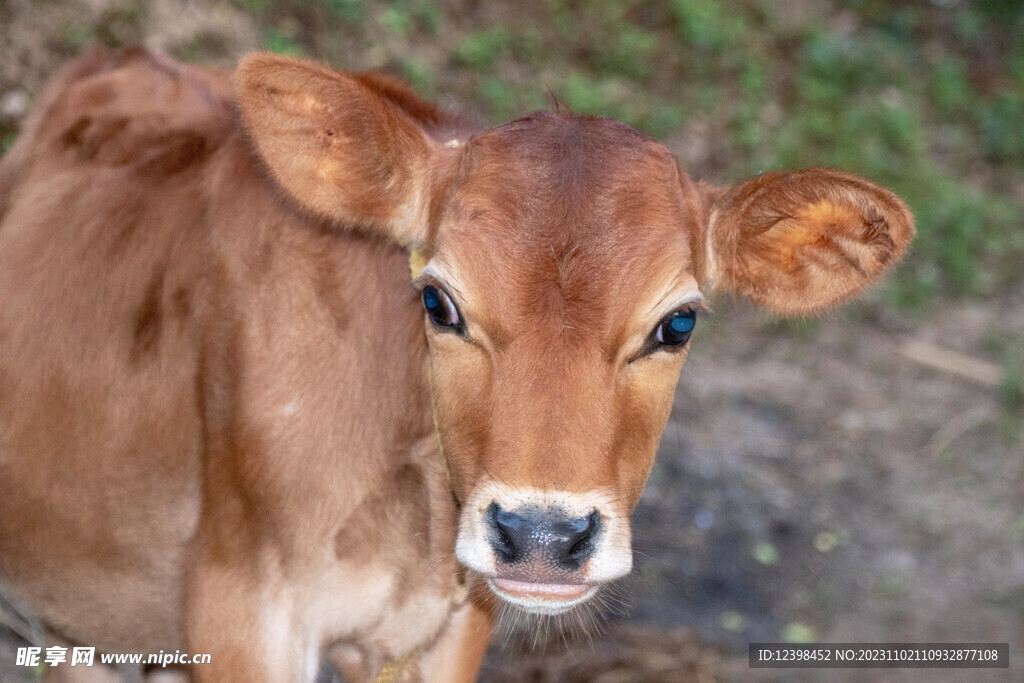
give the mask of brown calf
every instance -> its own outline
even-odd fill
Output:
[[[0,573],[63,638],[116,651],[212,653],[212,663],[191,667],[199,681],[309,681],[330,651],[353,677],[394,670],[432,680],[473,679],[498,606],[551,615],[571,608],[631,569],[629,517],[649,473],[696,318],[709,291],[743,295],[780,314],[811,314],[853,296],[899,258],[914,233],[911,215],[896,195],[856,177],[829,169],[770,173],[726,189],[691,181],[665,147],[620,123],[560,111],[540,113],[473,135],[392,81],[266,54],[244,58],[233,77],[133,52],[84,56],[55,77],[0,169]]]

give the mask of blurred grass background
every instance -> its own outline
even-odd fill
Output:
[[[445,0],[237,0],[233,2],[178,3],[184,6],[202,5],[209,16],[239,15],[251,22],[253,35],[240,40],[216,21],[161,46],[166,53],[190,61],[232,62],[240,50],[259,48],[316,58],[344,68],[383,68],[409,79],[421,93],[496,123],[548,106],[552,95],[578,111],[618,118],[666,142],[693,176],[728,182],[768,169],[828,164],[858,173],[891,187],[909,202],[921,232],[909,259],[883,291],[886,302],[912,312],[937,297],[985,297],[1020,282],[1024,268],[1024,44],[1024,3],[1014,0],[793,0],[783,3],[760,0],[521,0],[515,3]],[[122,0],[86,3],[93,11],[73,15],[48,38],[47,48],[61,60],[98,43],[114,46],[143,42],[154,8],[166,3]],[[60,0],[0,0],[0,18],[40,5],[76,4]],[[13,141],[16,121],[8,120],[0,130],[4,147]],[[39,84],[26,84],[29,100]]]
[[[733,316],[727,333],[706,322],[711,340],[689,365],[677,419],[687,428],[670,429],[650,487],[649,518],[668,520],[646,547],[685,551],[637,572],[650,586],[646,604],[694,605],[650,578],[700,560],[708,564],[678,583],[690,591],[721,565],[749,570],[750,585],[765,592],[772,637],[806,641],[806,622],[829,634],[829,623],[856,611],[879,638],[947,624],[963,639],[968,617],[997,630],[1024,612],[1017,556],[1024,534],[1019,456],[1024,400],[1024,344],[1020,302],[1024,299],[1024,4],[1018,0],[518,0],[321,0],[0,0],[0,148],[12,144],[23,113],[59,64],[99,43],[115,47],[142,43],[181,60],[231,65],[245,50],[264,49],[314,58],[347,69],[381,68],[408,79],[425,96],[494,124],[549,106],[553,97],[580,111],[618,118],[666,142],[691,176],[725,184],[769,169],[835,165],[891,187],[912,206],[920,233],[906,261],[864,302],[840,313],[865,323],[859,326],[802,320],[779,327]],[[904,334],[992,361],[1003,374],[1002,395],[910,365],[895,356],[893,339]],[[762,481],[804,481],[811,483],[786,494],[791,546],[804,535],[815,540],[807,555],[778,553],[782,545],[756,524],[783,513],[765,501],[777,490]],[[752,633],[759,603],[727,593],[702,607],[719,629],[714,635]],[[770,426],[787,458],[754,457],[774,441],[739,447],[728,437],[748,431],[756,441]],[[718,510],[715,529],[697,534],[685,521],[704,508]],[[651,633],[644,631],[637,659],[651,665]],[[672,622],[692,626],[705,614],[694,607]],[[944,602],[948,587],[959,585],[964,602]],[[912,580],[886,566],[897,560],[912,569]],[[850,541],[852,549],[833,561],[829,551]],[[682,650],[678,641],[667,639],[665,652]],[[851,539],[829,533],[851,526]],[[814,466],[836,469],[816,479]],[[778,584],[764,569],[778,566]],[[969,601],[993,593],[979,608]]]

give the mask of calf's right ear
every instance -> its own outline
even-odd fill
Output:
[[[904,203],[892,192],[856,176],[830,169],[806,169],[797,171],[765,173],[731,187],[720,188],[698,183],[705,219],[691,234],[691,250],[700,287],[746,297],[780,315],[807,315],[831,308],[859,293],[901,258],[915,233],[913,217]]]
[[[380,93],[354,77],[311,62],[267,53],[258,53],[242,58],[233,79],[243,122],[257,150],[278,183],[303,207],[330,219],[380,232],[408,249],[422,245],[428,224],[430,185],[430,167],[439,149],[414,119]]]

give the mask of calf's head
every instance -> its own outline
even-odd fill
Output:
[[[673,391],[707,294],[713,291],[743,295],[779,314],[812,314],[854,295],[900,257],[915,232],[910,214],[896,195],[857,177],[822,169],[766,174],[723,189],[691,181],[665,147],[620,123],[562,112],[539,113],[462,140],[446,140],[427,128],[405,98],[380,90],[364,78],[285,58],[257,54],[242,61],[235,79],[244,123],[273,177],[306,209],[394,240],[411,251],[415,282],[422,294],[435,424],[454,494],[461,506],[456,556],[468,569],[481,574],[499,597],[532,612],[557,613],[585,600],[602,584],[622,576],[632,568],[629,517],[641,494],[671,407]]]

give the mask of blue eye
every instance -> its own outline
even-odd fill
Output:
[[[432,323],[438,327],[448,329],[454,329],[460,333],[462,329],[462,321],[457,308],[449,296],[444,292],[433,286],[425,286],[422,293],[422,299],[424,307]]]
[[[439,294],[435,288],[431,287],[424,288],[423,299],[425,308],[429,311],[434,311],[438,309],[441,304]]]
[[[695,319],[691,317],[681,316],[678,315],[671,318],[670,323],[673,331],[680,333],[687,333],[692,331],[695,325]]]
[[[674,313],[663,320],[656,329],[655,336],[657,342],[665,346],[678,347],[683,345],[688,341],[695,326],[696,318],[696,312],[683,310]]]

